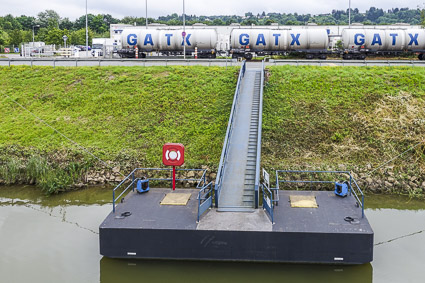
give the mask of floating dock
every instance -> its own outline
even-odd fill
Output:
[[[100,226],[100,250],[102,255],[113,258],[172,259],[181,260],[257,261],[276,262],[348,264],[361,264],[371,262],[373,258],[373,232],[366,218],[362,218],[362,212],[356,205],[355,197],[340,198],[329,192],[280,191],[279,195],[280,201],[274,210],[275,224],[272,224],[265,211],[261,209],[251,212],[220,212],[214,209],[208,210],[197,224],[196,220],[198,209],[198,190],[185,189],[173,191],[169,189],[154,189],[146,194],[130,193],[125,202],[116,206],[116,212],[110,214]],[[319,208],[293,208],[288,200],[291,195],[314,196]],[[166,194],[178,194],[180,193],[190,193],[190,199],[186,205],[160,205]],[[358,220],[354,223],[345,221],[346,216]],[[132,213],[127,218],[120,215],[126,212]]]
[[[106,257],[120,258],[231,261],[249,261],[332,264],[363,264],[373,261],[373,231],[364,214],[364,195],[350,172],[284,171],[275,171],[276,183],[275,188],[270,187],[269,174],[263,170],[263,179],[260,175],[262,110],[263,99],[264,69],[247,70],[244,62],[240,72],[215,184],[206,180],[206,171],[200,170],[197,189],[153,189],[140,195],[135,188],[152,180],[170,180],[166,179],[154,179],[149,174],[146,180],[140,176],[150,169],[135,169],[113,192],[114,209],[100,226],[100,253]],[[335,187],[335,191],[322,191],[324,185]],[[296,189],[292,190],[281,190],[283,184]],[[338,182],[330,180],[330,176],[337,178]],[[304,173],[310,178],[302,178]],[[116,198],[115,192],[121,192]],[[293,173],[295,178],[288,178]]]

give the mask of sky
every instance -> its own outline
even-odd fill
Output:
[[[186,8],[186,14],[193,15],[243,15],[247,12],[252,12],[255,14],[264,12],[278,12],[283,13],[314,14],[330,13],[333,9],[344,10],[348,8],[348,0],[344,1],[338,0],[298,0],[294,1],[276,0],[245,0],[241,1],[229,0],[185,0]],[[73,0],[69,1],[57,0],[24,0],[14,1],[0,0],[0,17],[9,14],[16,16],[24,15],[31,16],[36,16],[39,12],[49,9],[55,10],[62,17],[67,17],[74,20],[85,13],[85,0]],[[131,0],[88,0],[88,13],[95,14],[110,14],[116,18],[121,18],[125,16],[133,16],[144,17],[146,12],[145,7],[146,0],[135,1]],[[393,8],[401,8],[403,7],[414,8],[424,4],[425,0],[376,0],[372,1],[368,0],[351,0],[352,8],[357,8],[362,12],[372,6],[386,10]],[[182,14],[182,6],[183,0],[147,0],[148,4],[148,17],[156,18],[159,16],[165,16],[174,13]]]

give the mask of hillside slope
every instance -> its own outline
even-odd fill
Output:
[[[265,88],[263,134],[263,165],[270,170],[294,168],[350,170],[366,173],[425,139],[425,73],[423,68],[399,67],[386,68],[378,67],[297,67],[284,66],[269,68],[268,81]],[[415,183],[419,190],[424,179],[425,165],[425,143],[371,175],[382,181],[382,188],[385,181],[395,175],[409,183],[409,177],[416,176]],[[396,180],[389,184],[393,187]]]

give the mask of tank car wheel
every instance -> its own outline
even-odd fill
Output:
[[[421,53],[418,55],[418,59],[421,60],[425,60],[424,55],[425,54]]]
[[[321,55],[320,54],[319,59],[324,60],[326,60],[327,59],[327,55]]]
[[[343,57],[344,60],[351,60],[352,59],[352,55],[350,54],[344,54]]]
[[[250,60],[254,57],[253,56],[251,53],[245,53],[244,56],[245,59],[249,61]]]

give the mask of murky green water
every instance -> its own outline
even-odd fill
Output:
[[[235,282],[251,282],[256,281],[281,282],[425,282],[425,201],[416,201],[401,197],[371,196],[367,198],[367,216],[375,232],[375,253],[373,264],[359,266],[338,266],[237,263],[118,260],[103,258],[99,255],[98,226],[112,209],[110,188],[93,188],[50,197],[45,197],[32,187],[0,187],[0,282]]]

